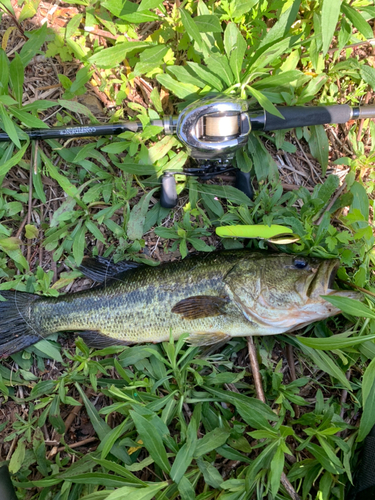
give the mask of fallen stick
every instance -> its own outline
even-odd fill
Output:
[[[258,363],[257,356],[256,348],[254,344],[253,337],[249,336],[247,340],[250,364],[254,380],[256,395],[257,399],[261,400],[264,403],[266,403],[265,395],[263,389],[261,376]],[[296,492],[284,472],[282,472],[280,480],[285,489],[289,495],[293,500],[301,500],[300,496]]]

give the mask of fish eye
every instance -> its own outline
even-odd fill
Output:
[[[302,257],[299,257],[295,258],[293,263],[294,265],[297,269],[305,269],[308,265],[308,264],[307,260]]]

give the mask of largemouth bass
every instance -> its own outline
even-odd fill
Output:
[[[116,266],[87,259],[81,267],[83,273],[102,283],[91,289],[57,297],[45,297],[26,293],[6,291],[0,292],[6,301],[0,302],[0,356],[4,357],[30,345],[56,332],[69,331],[78,332],[90,346],[99,347],[109,345],[167,341],[171,335],[176,339],[183,333],[189,333],[189,342],[194,345],[209,345],[239,336],[279,334],[297,329],[315,321],[335,315],[340,311],[323,299],[322,295],[337,295],[355,297],[356,293],[332,290],[332,286],[338,265],[337,260],[324,260],[280,254],[268,254],[239,250],[192,256],[180,262],[167,263],[157,267],[143,266],[138,267],[133,263],[125,264],[126,270],[119,273]]]

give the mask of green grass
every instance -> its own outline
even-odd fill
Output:
[[[252,134],[245,151],[236,156],[237,167],[253,173],[255,191],[254,201],[226,184],[200,184],[192,178],[178,177],[179,206],[174,210],[163,209],[158,202],[160,177],[165,170],[181,171],[189,157],[175,137],[163,137],[150,121],[175,111],[212,91],[249,99],[273,113],[275,105],[361,104],[372,101],[375,75],[367,39],[372,39],[375,14],[374,1],[304,0],[300,1],[236,0],[166,2],[143,0],[139,3],[82,1],[63,4],[76,10],[74,16],[59,30],[33,24],[38,6],[36,2],[21,2],[16,15],[8,0],[0,3],[5,32],[0,57],[0,127],[8,133],[12,142],[0,143],[0,291],[10,289],[54,295],[71,287],[80,274],[76,269],[85,254],[142,260],[161,242],[160,253],[186,255],[190,250],[211,251],[219,242],[213,235],[218,224],[286,224],[300,238],[296,243],[278,246],[279,250],[341,260],[339,278],[374,293],[373,211],[375,127],[371,120],[332,129],[344,147],[329,143],[325,127],[305,127],[290,133]],[[345,315],[309,326],[298,334],[256,339],[267,404],[256,399],[245,339],[232,340],[217,353],[204,357],[181,339],[176,343],[90,351],[80,339],[63,347],[55,339],[45,340],[0,363],[0,460],[9,464],[19,500],[116,500],[131,495],[132,500],[158,499],[241,500],[256,498],[289,498],[280,479],[283,471],[302,499],[341,500],[352,477],[363,440],[375,422],[374,401],[375,315],[372,295],[366,295],[363,305],[341,302]],[[97,117],[85,98],[94,88],[105,104],[106,120],[114,122],[132,116],[143,122],[144,131],[111,138],[31,144],[21,128],[103,122],[103,113]],[[295,155],[297,140],[310,152],[324,182],[314,188],[283,192],[276,162],[265,145]],[[57,98],[35,100],[26,105],[30,66],[38,55],[54,58],[62,91]],[[346,186],[339,192],[339,177],[325,174],[336,164],[347,166]],[[221,241],[225,248],[245,246],[244,239]],[[8,57],[16,33],[21,45]],[[64,64],[76,63],[76,71],[64,74]],[[269,248],[265,240],[251,242],[253,248]],[[292,347],[292,361],[285,361]],[[296,378],[289,364],[295,364]]]

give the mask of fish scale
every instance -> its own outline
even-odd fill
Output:
[[[227,313],[221,317],[209,317],[191,321],[186,320],[171,311],[176,303],[191,296],[209,295],[218,296],[224,292],[223,278],[235,264],[227,259],[216,256],[213,263],[211,258],[207,264],[203,258],[196,262],[194,258],[160,267],[149,267],[128,271],[107,283],[93,289],[66,296],[41,300],[35,304],[34,316],[38,324],[38,330],[44,336],[56,331],[73,330],[93,330],[125,342],[157,342],[168,339],[171,331],[175,338],[188,331],[222,330],[227,328],[234,321],[234,315],[244,329],[249,326],[241,311],[236,306],[228,307]],[[226,316],[230,313],[230,319]]]
[[[0,303],[0,356],[6,356],[56,332],[71,331],[79,333],[90,345],[101,346],[122,343],[161,342],[169,339],[171,334],[176,340],[182,333],[188,333],[190,343],[197,345],[209,345],[240,336],[276,334],[294,330],[306,324],[337,314],[339,310],[323,299],[320,295],[332,294],[356,297],[354,292],[335,291],[330,288],[338,262],[280,254],[274,254],[237,250],[191,256],[180,262],[167,263],[156,267],[129,265],[124,272],[114,275],[117,266],[104,261],[97,263],[91,259],[84,261],[81,271],[103,283],[91,289],[57,297],[45,297],[19,292],[1,292],[6,301]],[[106,279],[109,266],[112,274]]]

